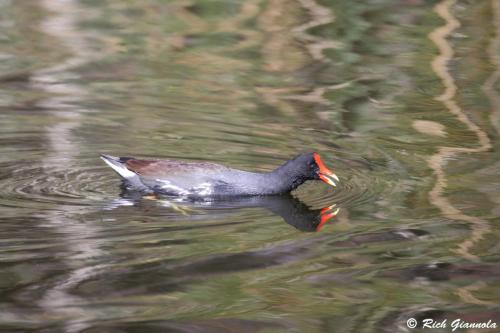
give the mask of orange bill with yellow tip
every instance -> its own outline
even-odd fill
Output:
[[[332,186],[337,186],[336,182],[339,182],[339,178],[330,170],[327,168],[321,159],[318,153],[314,153],[314,158],[316,163],[319,168],[318,177],[324,182]]]

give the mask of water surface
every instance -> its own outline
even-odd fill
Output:
[[[500,128],[500,7],[497,1],[449,1],[395,0],[361,1],[334,0],[159,1],[30,0],[0,1],[0,331],[17,332],[406,332],[407,318],[462,319],[480,322],[499,318],[500,172],[499,138]],[[98,153],[219,162],[240,169],[267,171],[303,151],[317,151],[342,180],[336,190],[319,182],[305,184],[291,196],[202,203],[122,196],[117,176],[98,157]]]

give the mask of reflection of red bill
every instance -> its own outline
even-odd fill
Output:
[[[340,210],[340,208],[336,208],[336,209],[332,211],[330,211],[336,207],[336,204],[334,204],[330,206],[322,209],[320,213],[320,222],[317,227],[315,231],[320,231],[326,222],[330,219],[338,214]]]

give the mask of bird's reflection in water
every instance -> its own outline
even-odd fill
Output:
[[[106,208],[113,209],[122,206],[131,206],[146,199],[158,202],[163,206],[173,209],[179,213],[189,217],[193,210],[202,209],[209,211],[216,208],[218,212],[225,209],[252,208],[264,208],[279,216],[288,224],[303,232],[311,232],[320,231],[325,224],[339,213],[340,209],[335,204],[319,209],[315,209],[311,208],[301,201],[290,194],[275,196],[262,196],[240,197],[217,199],[211,199],[168,197],[159,195],[145,196],[141,193],[131,192],[124,189],[121,194],[121,199],[115,201]]]

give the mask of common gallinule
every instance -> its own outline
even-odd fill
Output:
[[[308,180],[320,180],[334,187],[339,180],[337,176],[325,166],[318,153],[307,153],[299,155],[272,171],[259,173],[239,170],[226,167],[218,164],[205,162],[190,162],[174,160],[146,160],[129,157],[118,157],[102,154],[101,158],[124,179],[126,188],[130,190],[136,190],[146,193],[155,193],[175,196],[198,197],[220,197],[266,195],[282,194],[290,192]]]

